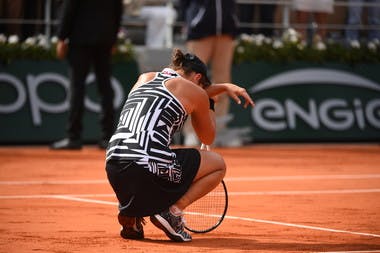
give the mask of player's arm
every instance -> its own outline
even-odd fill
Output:
[[[223,93],[227,93],[233,100],[235,100],[237,104],[241,104],[241,100],[240,97],[244,98],[245,102],[244,103],[244,108],[248,108],[248,105],[254,106],[254,103],[252,99],[248,93],[247,93],[246,89],[234,84],[230,83],[220,83],[218,84],[213,84],[208,87],[205,89],[209,97],[213,97],[219,95]]]
[[[215,138],[216,132],[215,117],[213,108],[210,108],[210,100],[207,94],[203,89],[194,99],[194,108],[191,114],[191,118],[193,127],[197,135],[201,142],[207,145],[211,145]]]

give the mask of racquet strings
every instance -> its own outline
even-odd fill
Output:
[[[223,183],[220,183],[216,188],[203,197],[199,199],[186,208],[185,211],[186,228],[193,232],[205,232],[209,231],[213,229],[221,223],[224,217],[226,211],[227,205],[227,198],[225,190]]]

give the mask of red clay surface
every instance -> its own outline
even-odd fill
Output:
[[[235,149],[214,149],[224,156],[228,167],[226,181],[230,196],[227,217],[219,228],[207,234],[193,234],[193,241],[189,243],[173,243],[149,222],[144,228],[146,240],[140,241],[123,240],[119,235],[119,226],[117,222],[117,202],[107,181],[104,169],[104,152],[93,146],[86,146],[82,151],[52,151],[45,147],[0,147],[0,252],[168,252],[348,252],[380,252],[380,144],[355,144],[343,145],[333,144],[285,145],[256,145]]]

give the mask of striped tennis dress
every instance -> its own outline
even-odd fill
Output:
[[[161,210],[163,205],[172,204],[186,192],[197,172],[200,161],[199,152],[194,149],[172,149],[168,146],[171,144],[173,134],[182,127],[187,117],[187,113],[180,102],[165,86],[166,81],[179,76],[173,69],[166,68],[162,72],[158,72],[153,80],[143,84],[130,93],[121,112],[117,128],[110,140],[106,155],[107,173],[109,180],[119,200],[121,207],[127,207],[134,210],[132,215],[140,215],[139,210],[149,208],[143,204],[138,204],[138,195],[142,200],[148,198],[151,203],[156,203],[159,209],[154,211],[141,211],[144,215]],[[161,199],[163,203],[157,203],[157,198]],[[127,211],[126,215],[132,214]],[[138,206],[133,207],[133,203]]]

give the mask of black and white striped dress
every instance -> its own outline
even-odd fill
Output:
[[[140,86],[131,92],[121,112],[117,128],[110,140],[106,155],[106,167],[108,179],[115,192],[120,204],[120,210],[124,215],[135,216],[141,216],[150,215],[161,211],[177,201],[189,188],[198,170],[200,162],[200,155],[197,149],[172,149],[168,146],[171,144],[173,134],[182,127],[187,117],[187,113],[180,102],[165,86],[166,81],[179,76],[174,70],[167,68],[156,74],[154,79]]]
[[[107,151],[107,156],[106,160],[112,159],[133,161],[147,169],[152,173],[174,182],[179,182],[181,178],[180,170],[176,170],[176,163],[175,154],[169,147],[174,133],[183,126],[183,124],[187,117],[186,111],[181,104],[171,93],[164,84],[168,80],[179,76],[172,70],[167,68],[161,72],[157,73],[155,78],[151,81],[142,85],[135,90],[131,92],[122,110],[116,132],[112,137],[110,141],[110,146]]]

